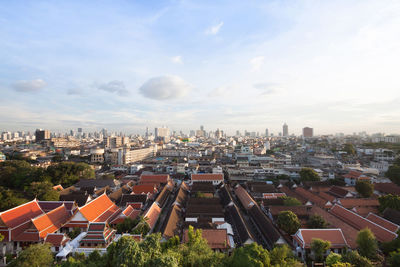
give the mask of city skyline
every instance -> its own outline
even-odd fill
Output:
[[[94,130],[104,128],[127,132],[143,132],[147,125],[150,129],[166,124],[172,129],[188,131],[203,124],[209,129],[222,129],[233,134],[238,130],[265,132],[265,128],[276,134],[282,131],[283,121],[289,125],[289,134],[300,134],[304,126],[316,128],[316,134],[366,132],[400,133],[400,81],[396,70],[400,59],[400,3],[376,1],[337,1],[331,2],[309,1],[300,2],[284,1],[268,1],[264,3],[171,1],[165,2],[117,2],[84,3],[77,1],[58,3],[44,1],[40,2],[0,2],[0,32],[2,39],[0,46],[0,89],[2,96],[0,111],[0,128],[14,130],[33,130],[37,127],[61,131],[79,127]]]

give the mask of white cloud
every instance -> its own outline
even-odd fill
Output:
[[[172,57],[171,60],[173,63],[178,64],[183,64],[183,60],[182,56],[174,56],[176,57]]]
[[[144,96],[151,99],[159,100],[163,100],[180,98],[186,95],[192,88],[192,86],[186,82],[181,78],[177,76],[161,76],[159,77],[155,77],[150,79],[146,82],[139,88],[139,92]]]
[[[111,81],[107,83],[99,85],[98,88],[98,89],[109,92],[114,93],[116,93],[122,96],[126,95],[129,93],[125,86],[125,84],[121,81],[120,81],[114,80],[116,81]]]
[[[277,92],[277,91],[281,89],[279,85],[274,83],[255,83],[257,84],[253,84],[253,87],[257,89],[261,92],[260,95],[264,96],[273,94]]]
[[[265,60],[264,56],[259,56],[252,58],[250,61],[250,63],[252,67],[252,71],[257,71],[261,69],[261,68],[264,64],[264,58]]]
[[[27,81],[25,80],[17,81],[12,85],[13,89],[19,92],[34,92],[38,91],[44,87],[46,86],[46,82],[41,79],[36,79],[34,80]]]
[[[214,35],[218,34],[218,33],[223,25],[224,24],[222,20],[221,22],[216,25],[212,26],[206,30],[206,34],[209,35]]]

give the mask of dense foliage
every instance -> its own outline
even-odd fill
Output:
[[[307,222],[307,226],[311,229],[322,229],[327,228],[328,224],[322,216],[317,214],[313,214],[315,215],[310,216],[308,221]]]
[[[59,193],[53,189],[53,185],[61,184],[65,187],[69,186],[84,178],[95,178],[94,170],[89,165],[85,163],[63,162],[49,166],[47,169],[33,166],[28,162],[24,160],[8,160],[10,161],[0,162],[0,209],[1,211],[9,209],[24,203],[36,197],[36,199],[50,201],[59,199]]]
[[[302,168],[299,174],[300,174],[300,178],[302,182],[309,181],[320,181],[320,177],[316,171],[311,168]]]
[[[17,259],[12,261],[8,266],[13,267],[41,267],[52,266],[54,259],[53,255],[48,244],[35,244],[25,249],[18,255]]]
[[[368,181],[357,181],[355,187],[356,190],[362,197],[367,198],[372,196],[374,189],[374,188],[373,184]]]
[[[356,241],[358,246],[359,254],[370,259],[376,259],[377,257],[377,250],[378,248],[377,241],[374,235],[370,229],[366,228],[366,229],[361,230],[358,234]]]
[[[285,196],[283,197],[281,198],[283,198],[283,202],[284,206],[300,206],[302,203],[296,198]]]
[[[391,165],[385,175],[394,183],[398,185],[400,185],[400,158],[399,158],[393,163],[395,164]]]
[[[320,262],[322,262],[324,259],[324,255],[326,251],[330,248],[331,244],[329,241],[325,241],[321,239],[315,238],[313,238],[311,244],[311,251],[313,252],[315,261]]]
[[[378,198],[380,204],[379,208],[382,213],[386,208],[391,208],[400,211],[400,196],[396,195],[388,194],[389,195],[385,195]]]
[[[148,235],[143,242],[138,242],[127,236],[123,237],[117,242],[111,244],[107,250],[107,253],[102,256],[97,252],[92,253],[87,257],[81,254],[69,258],[66,262],[60,263],[59,267],[81,267],[86,266],[113,267],[147,266],[151,267],[162,266],[179,267],[177,266],[190,267],[228,266],[239,267],[243,266],[256,267],[290,267],[303,266],[300,262],[295,259],[290,248],[286,246],[279,246],[270,251],[266,250],[261,246],[255,243],[234,249],[231,257],[226,254],[212,251],[209,247],[206,240],[202,238],[201,230],[195,230],[191,227],[189,227],[187,243],[180,244],[178,237],[171,238],[168,242],[161,242],[161,237],[160,233]]]
[[[280,228],[287,233],[291,235],[297,232],[301,225],[299,220],[296,214],[295,214],[291,211],[281,211],[278,216],[277,223]]]

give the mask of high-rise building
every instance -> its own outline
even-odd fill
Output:
[[[169,128],[165,127],[159,127],[155,128],[155,138],[160,141],[169,142],[170,132]]]
[[[82,131],[82,128],[79,128],[77,129],[78,133],[82,133],[83,129]]]
[[[265,130],[265,136],[268,137],[269,137],[269,132],[267,127]]]
[[[37,129],[35,133],[36,138],[36,142],[39,142],[45,140],[49,140],[50,138],[50,131],[47,130]]]
[[[283,129],[283,134],[281,134],[285,137],[289,136],[288,125],[285,123],[284,122]]]
[[[304,127],[303,130],[303,137],[308,138],[313,137],[313,128],[308,127]]]

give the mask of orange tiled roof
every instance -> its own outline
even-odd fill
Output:
[[[170,180],[170,176],[167,174],[148,175],[143,175],[143,173],[140,178],[140,183],[166,183]]]
[[[224,181],[223,174],[214,174],[208,173],[206,174],[192,174],[191,176],[191,180],[194,181]]]
[[[60,245],[64,245],[71,239],[67,237],[66,238],[65,234],[58,233],[54,234],[53,233],[47,235],[44,241],[46,243],[50,243],[52,246],[57,247],[62,246]]]
[[[365,228],[369,228],[374,234],[377,239],[382,242],[388,242],[393,240],[398,235],[390,231],[382,226],[362,217],[356,213],[338,205],[336,205],[331,208],[329,212],[333,214],[354,227],[359,230],[361,230]]]
[[[227,230],[225,229],[202,229],[202,237],[207,240],[207,242],[211,249],[226,249],[231,247],[231,245],[227,234]],[[188,242],[188,229],[184,229],[183,241],[184,243]]]
[[[52,233],[58,230],[62,225],[66,223],[70,216],[70,214],[66,208],[65,205],[62,205],[57,208],[32,220],[32,223],[39,233],[40,238],[45,238],[48,233]]]
[[[323,208],[332,205],[330,202],[308,191],[301,187],[297,187],[296,189],[295,187],[295,192],[309,201],[313,202],[312,203],[317,205]]]
[[[144,217],[148,219],[147,222],[150,227],[150,229],[153,229],[161,213],[161,208],[154,202],[146,212],[145,211]]]
[[[365,207],[377,207],[379,206],[379,202],[378,199],[362,198],[342,198],[338,200],[338,203],[342,206],[346,208],[360,207],[364,206]]]
[[[253,206],[256,204],[254,203],[256,203],[248,193],[242,186],[238,185],[235,189],[235,194],[239,199],[242,205],[245,209],[249,209]]]
[[[0,225],[3,225],[9,228],[14,228],[22,224],[23,223],[30,221],[31,219],[36,217],[44,213],[41,209],[36,199],[33,199],[35,200],[26,203],[19,206],[6,211],[0,213]]]
[[[346,247],[348,246],[345,238],[341,230],[342,229],[299,229],[297,233],[293,236],[298,242],[301,246],[303,248],[309,248],[311,247],[311,243],[313,238],[318,238],[327,241],[331,242],[331,248],[341,248]]]
[[[155,188],[154,184],[144,184],[142,185],[136,185],[132,187],[133,194],[148,194],[148,193],[152,194],[157,193],[157,189]]]
[[[369,213],[367,217],[365,218],[395,233],[400,229],[400,226],[389,221],[373,213]]]
[[[110,200],[106,194],[103,194],[90,202],[84,205],[83,207],[79,208],[80,213],[90,222],[105,222],[111,219],[115,213],[120,212],[120,209]]]

